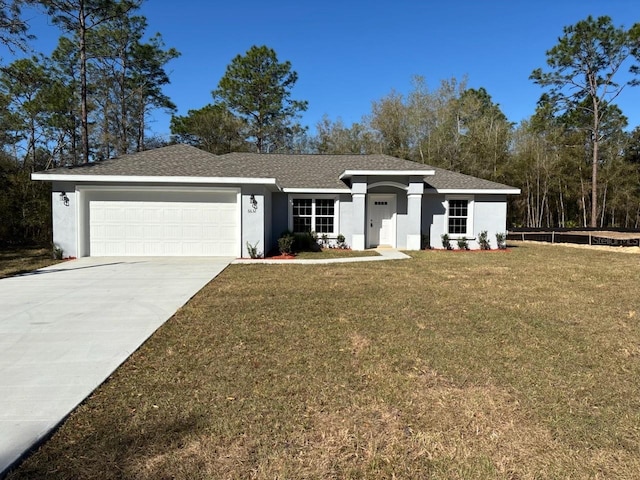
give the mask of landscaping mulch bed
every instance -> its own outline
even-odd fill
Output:
[[[328,259],[361,257],[380,256],[375,250],[363,250],[365,251],[347,249],[331,248],[326,248],[316,251],[307,251],[297,252],[293,254],[282,254],[277,251],[270,252],[265,258],[268,260],[289,260],[296,259],[315,260]]]

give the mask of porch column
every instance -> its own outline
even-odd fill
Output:
[[[422,236],[421,227],[422,217],[421,212],[422,200],[424,189],[423,178],[411,178],[409,184],[407,195],[407,250],[420,250],[422,245]]]
[[[241,230],[241,258],[248,258],[250,255],[248,249],[248,244],[257,248],[259,252],[266,255],[265,230],[265,201],[264,190],[259,186],[243,186],[241,194]]]
[[[366,205],[367,182],[365,177],[353,177],[351,189],[352,197],[352,215],[353,225],[352,244],[351,246],[353,250],[363,250],[365,249]]]

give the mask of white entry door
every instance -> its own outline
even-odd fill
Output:
[[[396,196],[393,194],[370,194],[368,203],[369,225],[369,247],[386,246],[396,247]]]

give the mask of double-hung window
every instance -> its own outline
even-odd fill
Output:
[[[448,222],[447,229],[447,233],[452,236],[463,237],[470,235],[473,235],[472,228],[472,219],[473,201],[468,198],[449,198],[447,201],[448,206],[447,211]]]
[[[294,233],[310,232],[313,231],[319,234],[326,234],[331,235],[336,234],[337,221],[336,217],[337,209],[336,200],[332,198],[293,198],[291,203],[292,207],[292,229]]]
[[[298,233],[305,232],[309,232],[313,230],[312,226],[313,224],[313,199],[293,199],[293,232]]]

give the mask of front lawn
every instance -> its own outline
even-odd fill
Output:
[[[200,292],[170,320],[65,422],[58,432],[8,478],[85,479],[169,479],[428,478],[455,479],[636,478],[640,469],[640,257],[554,246],[520,244],[508,252],[466,253],[431,251],[415,253],[415,260],[325,265],[233,265]]]
[[[52,252],[50,248],[25,247],[17,248],[4,248],[0,250],[0,278],[3,278],[28,272],[60,262],[52,258]]]

